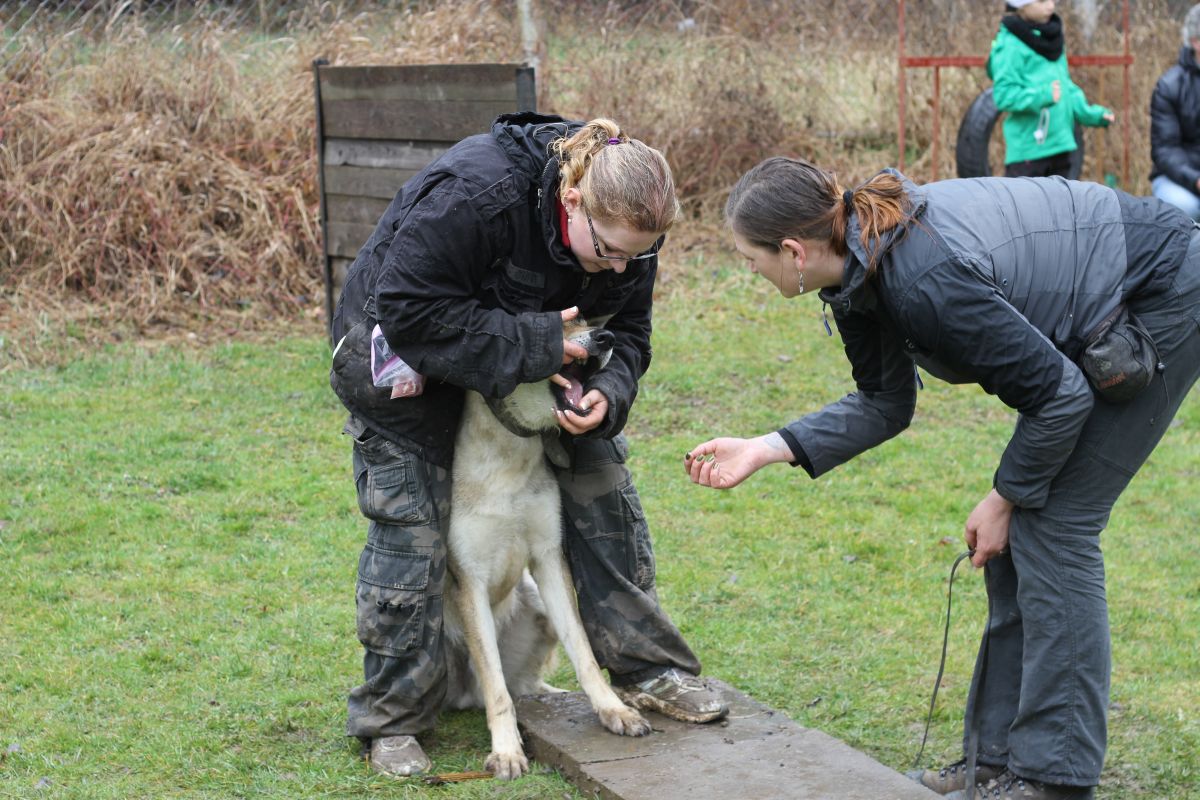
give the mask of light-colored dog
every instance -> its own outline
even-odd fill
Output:
[[[548,437],[547,448],[555,446],[558,427],[553,408],[575,408],[582,397],[582,381],[576,374],[568,391],[552,390],[550,382],[521,385],[508,397],[493,402],[469,391],[458,430],[452,480],[452,510],[448,541],[450,575],[445,615],[450,685],[446,702],[451,708],[484,707],[493,744],[485,766],[501,779],[514,779],[529,770],[517,726],[512,696],[554,690],[541,680],[553,655],[556,633],[573,665],[580,684],[604,727],[618,735],[647,735],[651,728],[641,715],[621,702],[601,673],[583,628],[561,542],[561,507],[558,485],[545,460],[543,439]],[[599,369],[611,356],[613,335],[602,329],[570,324],[564,335],[588,348],[588,362],[574,367]],[[464,643],[470,659],[470,670],[462,652]]]

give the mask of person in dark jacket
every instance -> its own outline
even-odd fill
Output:
[[[556,469],[563,502],[565,544],[585,627],[598,661],[625,702],[691,722],[709,722],[727,713],[719,694],[697,679],[701,665],[657,601],[649,530],[628,470],[622,429],[650,359],[652,296],[659,247],[679,212],[670,170],[663,156],[603,118],[584,124],[550,116],[524,113],[499,117],[490,132],[466,138],[403,185],[351,266],[333,320],[334,356],[330,383],[351,414],[344,430],[353,438],[353,464],[360,508],[370,523],[358,570],[357,628],[364,649],[364,682],[350,693],[348,734],[369,743],[372,767],[392,775],[412,775],[430,767],[416,735],[431,728],[446,695],[447,666],[441,636],[453,446],[465,388],[493,398],[507,396],[520,383],[552,379],[564,364],[587,353],[563,339],[562,322],[578,313],[616,335],[610,362],[584,388],[585,417],[568,411],[559,416],[570,466]],[[390,389],[373,386],[370,364],[371,332],[377,323],[392,351],[426,379],[422,394],[392,399]]]
[[[1165,72],[1156,83],[1150,106],[1151,127],[1152,191],[1155,196],[1180,208],[1194,220],[1200,220],[1200,66],[1197,62],[1197,55],[1200,51],[1200,3],[1192,7],[1186,15],[1182,30],[1183,42],[1177,63]]]
[[[815,478],[903,431],[912,420],[919,382],[915,365],[949,382],[974,382],[1020,413],[987,494],[966,519],[965,536],[975,566],[984,568],[991,610],[967,703],[964,748],[979,784],[967,791],[968,760],[912,776],[939,793],[972,798],[1091,798],[1103,767],[1110,672],[1110,643],[1100,536],[1116,500],[1159,441],[1200,372],[1200,232],[1184,214],[1154,198],[1139,198],[1096,184],[1053,178],[988,178],[937,182],[918,187],[891,169],[846,192],[832,174],[806,161],[771,158],[751,170],[736,185],[725,208],[736,249],[787,298],[815,292],[832,308],[857,390],[773,432],[754,438],[712,438],[691,449],[683,464],[692,482],[718,489],[733,488],[767,464],[787,462]],[[1109,381],[1091,382],[1075,358],[1097,329],[1123,309],[1130,314],[1121,332],[1153,339],[1150,363],[1141,365],[1150,384],[1122,402],[1109,400]]]

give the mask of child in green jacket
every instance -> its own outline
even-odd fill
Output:
[[[994,82],[993,96],[997,108],[1008,113],[1003,125],[1006,144],[1005,173],[1007,177],[1067,175],[1070,167],[1070,155],[1078,146],[1073,132],[1076,120],[1087,126],[1106,126],[1115,121],[1115,114],[1103,106],[1089,104],[1083,92],[1069,77],[1061,19],[1054,12],[1054,0],[1008,0],[1005,10],[1012,12],[1003,17],[988,60],[988,73]]]

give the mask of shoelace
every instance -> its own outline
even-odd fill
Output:
[[[652,687],[656,681],[664,681],[669,685],[673,685],[679,692],[689,692],[704,691],[706,687],[701,683],[699,679],[691,676],[686,677],[682,677],[672,669],[670,672],[664,673],[651,681],[647,688]]]

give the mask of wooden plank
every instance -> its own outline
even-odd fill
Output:
[[[322,95],[322,117],[325,137],[344,137],[348,138],[429,140],[453,142],[473,134],[487,132],[497,115],[516,111],[516,101],[440,101],[418,100],[329,100]]]
[[[324,187],[327,195],[336,194],[378,198],[390,201],[403,184],[416,173],[416,170],[373,169],[365,167],[326,167],[324,174]]]
[[[353,262],[353,258],[339,257],[330,257],[330,267],[332,283],[331,290],[332,297],[335,304],[340,297],[345,280],[349,267]]]
[[[419,170],[449,149],[453,142],[398,141],[369,139],[330,138],[324,141],[324,166],[341,165],[367,167]]]
[[[525,695],[514,700],[527,752],[539,763],[556,768],[586,796],[609,800],[693,800],[700,798],[791,800],[798,798],[839,798],[843,800],[938,800],[939,795],[837,739],[815,729],[802,727],[783,714],[721,682],[708,679],[710,685],[720,687],[731,709],[726,722],[692,726],[656,714],[643,712],[652,726],[651,736],[639,737],[616,736],[603,729],[583,692]]]
[[[519,64],[443,64],[340,67],[324,67],[319,70],[322,100],[345,100],[458,101],[486,101],[507,103],[513,109],[517,108],[516,76]]]
[[[326,194],[326,207],[327,219],[331,222],[346,222],[375,225],[388,207],[391,199],[386,199],[338,194]]]
[[[331,220],[328,224],[328,229],[326,245],[326,255],[353,258],[361,247],[365,244],[375,229],[375,224],[367,224],[344,222],[336,222]]]

